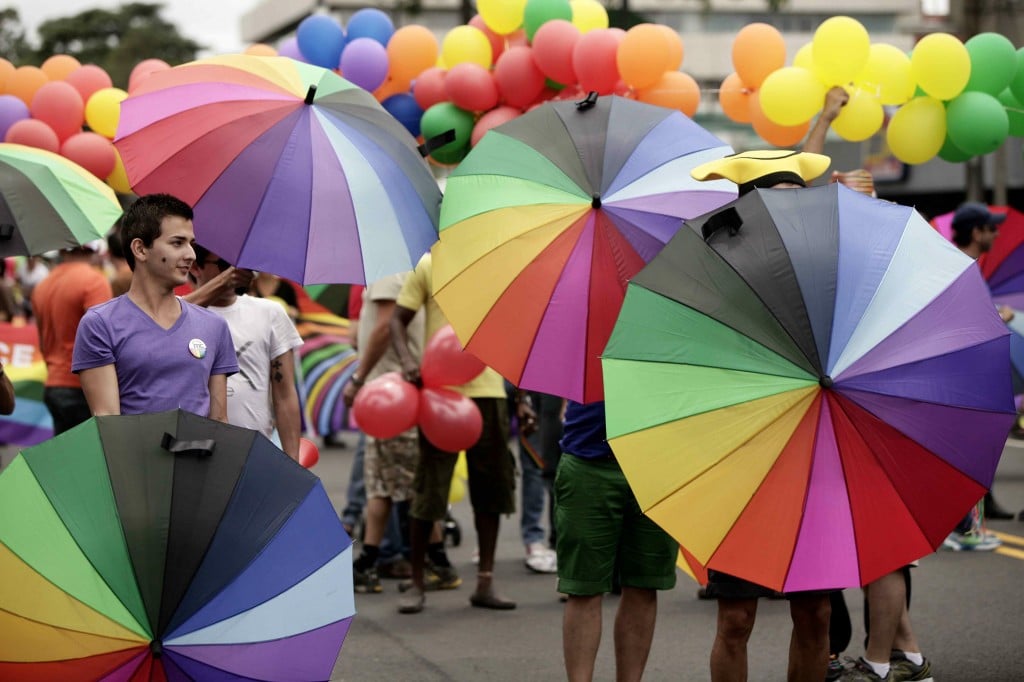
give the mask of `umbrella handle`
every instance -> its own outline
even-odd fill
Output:
[[[422,157],[426,157],[439,148],[447,144],[456,140],[456,133],[455,129],[449,129],[426,140],[420,145],[417,148]]]
[[[161,442],[161,447],[171,453],[177,455],[182,455],[193,454],[198,457],[202,458],[212,456],[216,442],[212,439],[190,440],[191,441],[179,440],[171,434],[165,432]]]
[[[729,207],[707,218],[702,228],[702,236],[706,243],[715,233],[724,228],[728,230],[729,237],[735,236],[739,231],[743,221],[735,207]]]

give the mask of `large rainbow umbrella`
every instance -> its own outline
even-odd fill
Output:
[[[98,417],[24,452],[0,475],[0,634],[0,680],[107,680],[152,679],[191,680],[328,680],[354,615],[351,544],[319,480],[258,433],[179,411],[137,416]]]
[[[465,348],[519,387],[587,402],[602,398],[600,357],[625,293],[626,282],[654,256],[680,227],[682,219],[700,215],[735,198],[735,186],[727,181],[697,182],[689,174],[693,167],[732,152],[730,147],[679,112],[617,97],[599,97],[596,101],[548,103],[487,133],[448,179],[441,214],[440,240],[433,250],[433,288],[435,297]]]
[[[441,193],[412,136],[369,93],[329,71],[284,57],[224,55],[185,64],[150,76],[123,102],[116,143],[135,193],[168,192],[195,206],[197,241],[237,266],[273,273],[303,283],[366,283],[392,273],[410,270],[435,240]]]
[[[977,264],[935,233],[913,209],[873,199],[834,183],[820,188],[754,191],[723,210],[690,222],[632,282],[604,357],[608,439],[642,509],[704,565],[782,591],[862,586],[934,550],[990,485],[1015,413],[1010,382],[1008,332],[995,312]]]

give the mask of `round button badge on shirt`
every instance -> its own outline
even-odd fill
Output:
[[[197,338],[195,338],[189,341],[188,346],[189,351],[192,356],[198,359],[201,359],[205,357],[207,350],[205,342]]]

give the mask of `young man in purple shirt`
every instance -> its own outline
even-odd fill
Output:
[[[221,421],[227,421],[226,378],[239,370],[227,322],[213,313],[175,297],[174,288],[186,282],[194,260],[192,210],[186,203],[166,194],[141,196],[124,214],[120,231],[126,259],[134,275],[128,293],[89,310],[82,319],[76,337],[71,371],[79,374],[92,415],[141,414],[180,408]]]

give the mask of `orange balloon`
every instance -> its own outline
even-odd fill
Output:
[[[61,81],[67,79],[65,78],[80,67],[81,63],[75,58],[69,55],[60,54],[52,56],[45,60],[41,66],[41,69],[51,81]]]
[[[7,81],[7,93],[15,96],[22,100],[26,105],[30,105],[33,97],[40,87],[49,82],[49,78],[40,68],[33,66],[23,66],[17,68],[10,76]]]
[[[638,90],[653,87],[668,69],[668,65],[673,56],[673,49],[668,38],[661,28],[653,24],[639,24],[628,30],[618,47],[616,58],[619,74],[628,85]]]
[[[780,32],[772,26],[764,23],[753,23],[745,26],[737,33],[732,46],[732,59],[735,70],[746,86],[757,89],[769,74],[785,65],[786,49],[784,40]]]
[[[810,127],[810,121],[794,126],[782,126],[774,123],[767,118],[761,108],[757,92],[754,92],[750,98],[750,115],[754,131],[763,139],[776,147],[787,148],[795,146],[804,139]]]
[[[690,75],[677,71],[667,71],[655,85],[650,88],[637,91],[637,99],[646,103],[679,110],[691,118],[696,114],[700,99],[700,91],[697,83]]]
[[[14,65],[9,61],[3,58],[0,58],[0,93],[5,93],[8,79],[14,73],[15,69]]]
[[[243,54],[254,56],[277,56],[277,50],[271,46],[260,43],[249,45],[244,51]]]
[[[409,91],[410,83],[398,81],[392,78],[388,78],[373,94],[376,99],[380,102],[396,94],[405,93]]]
[[[734,72],[724,79],[719,89],[719,102],[724,114],[732,121],[743,124],[751,124],[750,99],[754,91],[745,86],[738,74]]]
[[[431,30],[419,25],[407,25],[396,30],[389,40],[386,48],[390,67],[390,77],[400,82],[409,83],[427,69],[435,65],[439,52],[439,42]]]
[[[681,67],[684,57],[684,48],[682,39],[679,33],[673,29],[663,24],[655,24],[663,33],[669,41],[670,47],[670,57],[667,65],[666,70],[677,70]]]

